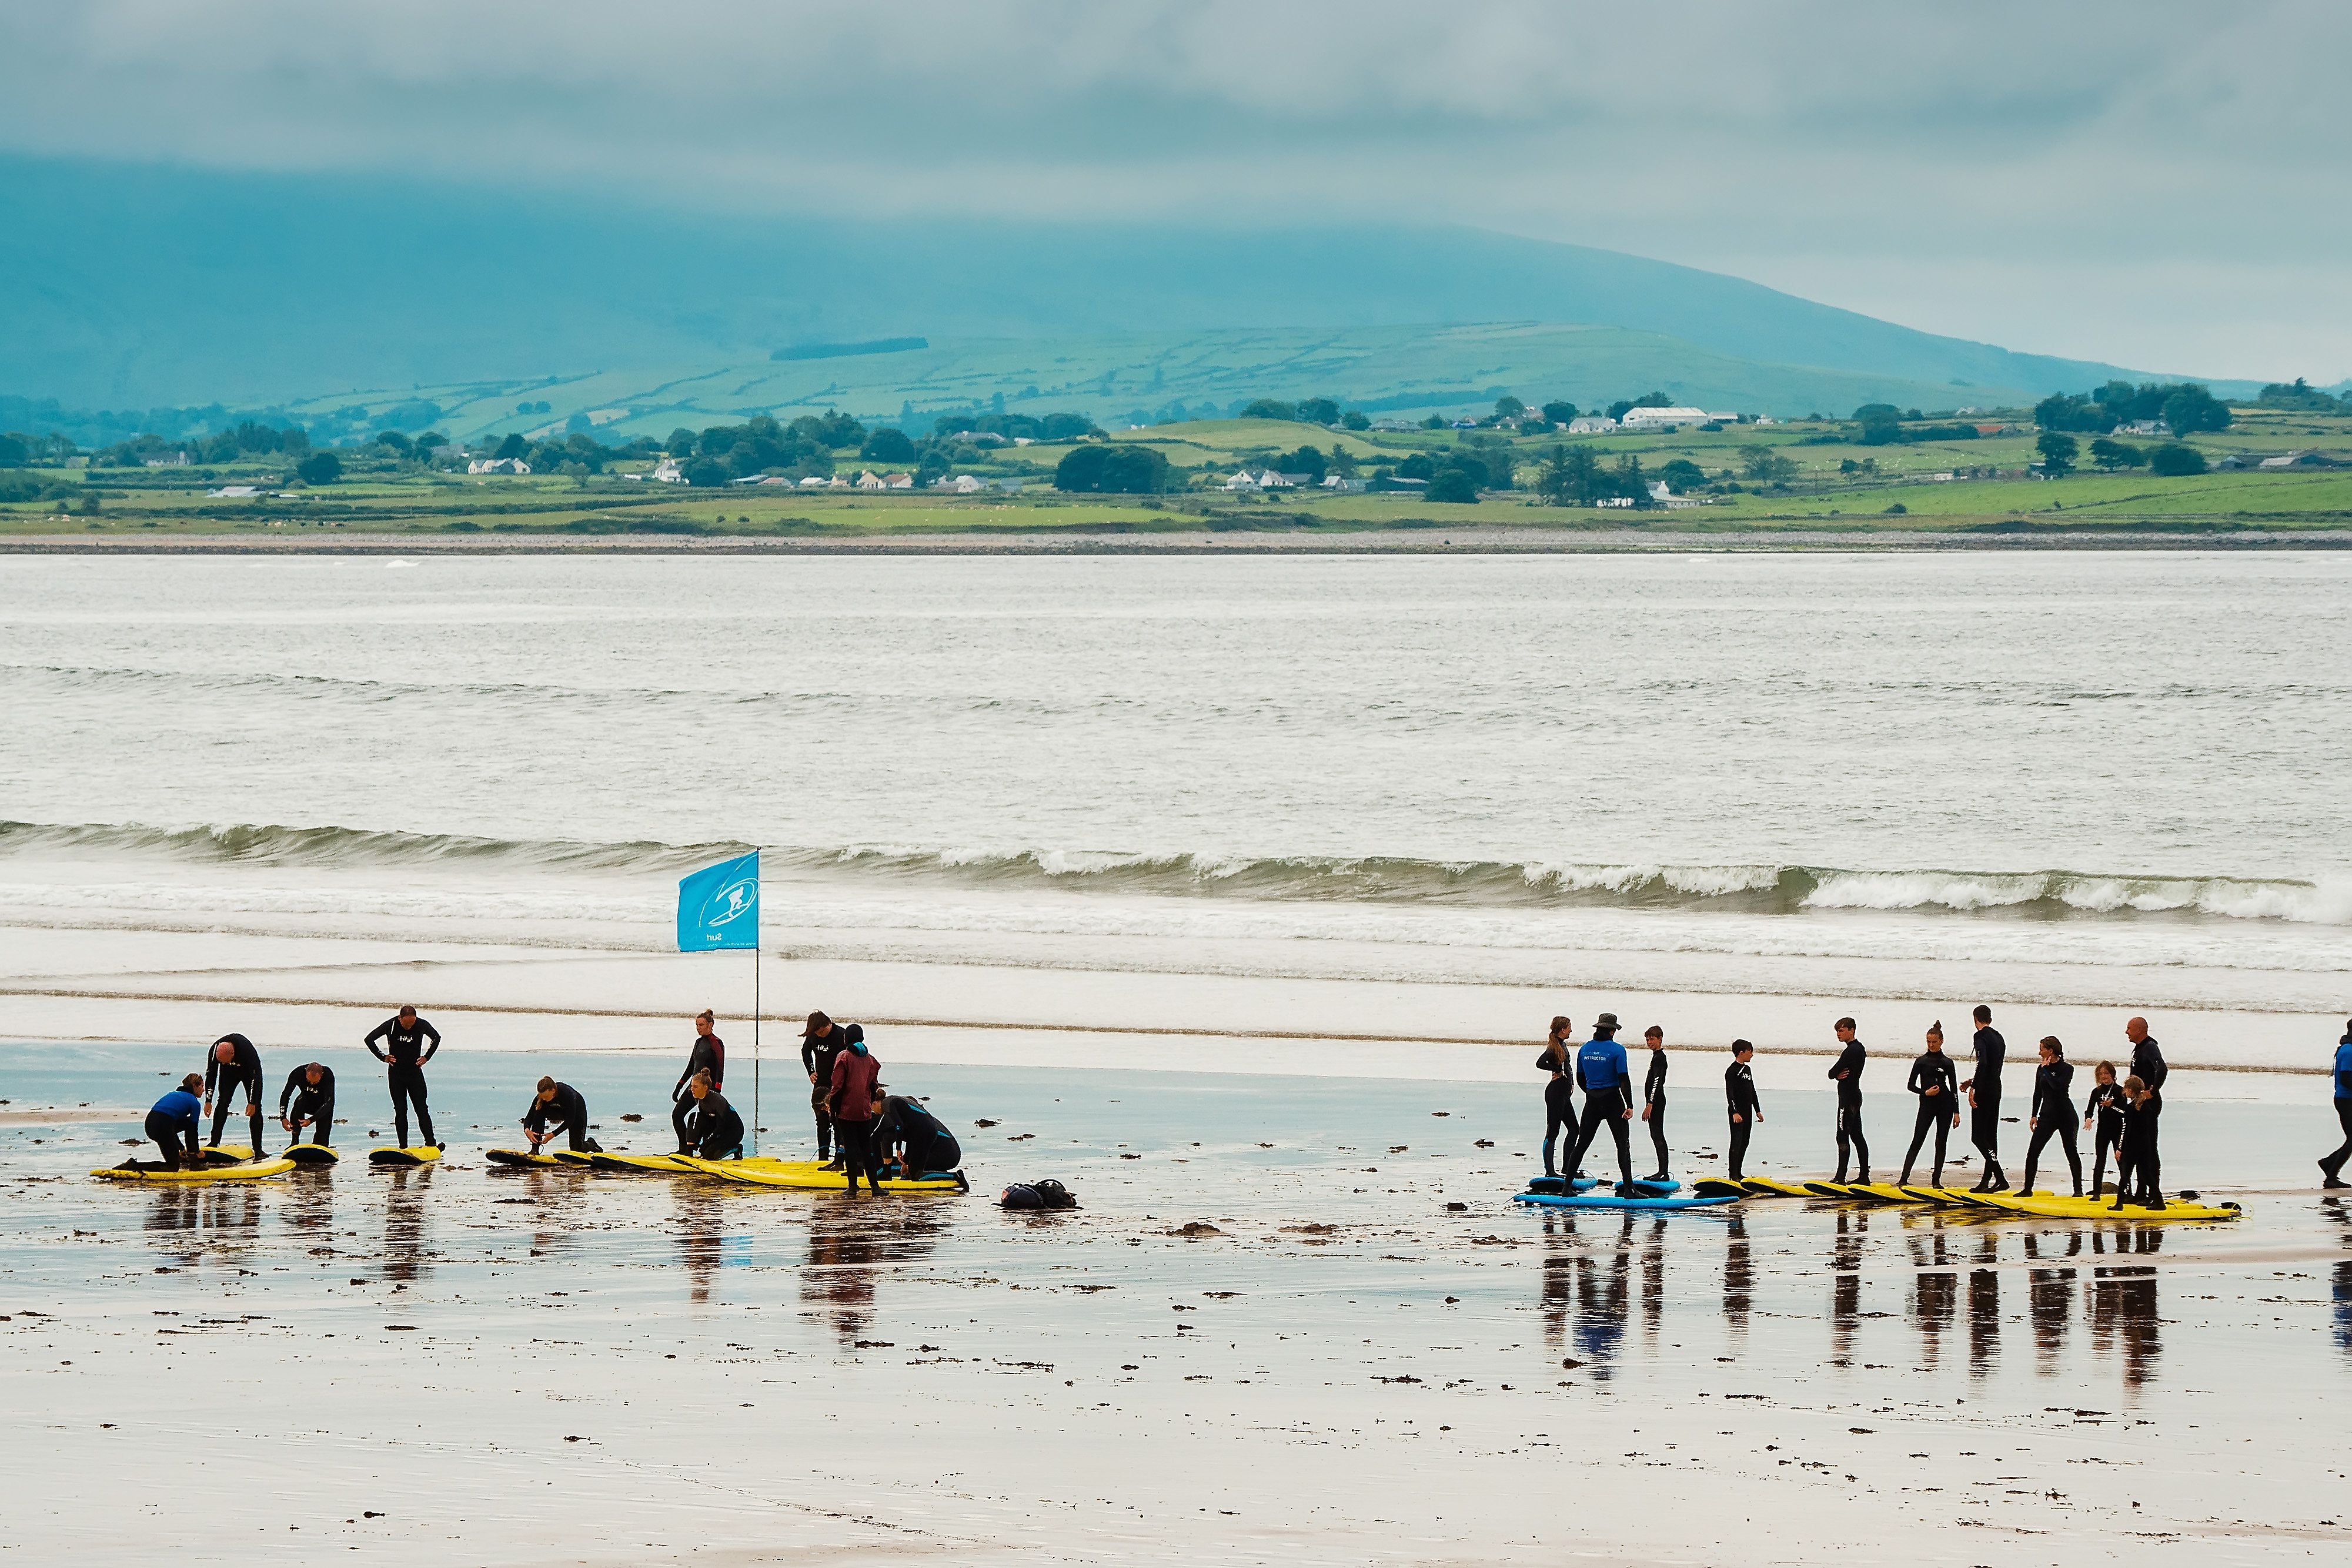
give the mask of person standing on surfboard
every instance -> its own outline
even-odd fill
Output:
[[[2086,1098],[2083,1125],[2087,1129],[2096,1121],[2094,1171],[2089,1196],[2096,1197],[2102,1195],[2106,1164],[2111,1150],[2116,1155],[2119,1190],[2123,1178],[2122,1140],[2126,1121],[2122,1090],[2114,1062],[2101,1061],[2095,1070],[2095,1087]]]
[[[1661,1026],[1652,1025],[1643,1033],[1651,1053],[1643,1082],[1642,1118],[1647,1124],[1656,1160],[1655,1173],[1646,1179],[1661,1184],[1670,1180],[1670,1159],[1664,1131],[1668,1061],[1664,1041],[1664,1031]]]
[[[1744,1178],[1744,1159],[1755,1124],[1762,1119],[1750,1064],[1754,1050],[1752,1043],[1742,1038],[1732,1041],[1733,1061],[1725,1071],[1729,1144],[1728,1155],[1728,1176],[1736,1182]]]
[[[408,1147],[409,1106],[413,1103],[424,1145],[437,1146],[426,1101],[426,1084],[422,1067],[438,1051],[442,1038],[431,1023],[421,1019],[414,1006],[403,1006],[395,1016],[380,1024],[365,1037],[364,1044],[373,1055],[387,1065],[398,1147]]]
[[[575,1088],[544,1075],[537,1084],[534,1099],[521,1123],[534,1155],[561,1130],[568,1135],[570,1149],[575,1152],[602,1153],[596,1142],[587,1136],[587,1114],[583,1097]]]
[[[2153,1097],[2159,1113],[2163,1104],[2163,1090],[2169,1071],[2157,1040],[2149,1032],[2146,1019],[2136,1016],[2126,1022],[2125,1033],[2133,1049],[2128,1075],[2139,1079]],[[2160,1166],[2160,1154],[2157,1144],[2158,1122],[2152,1119],[2147,1128],[2143,1153],[2152,1173]]]
[[[205,1164],[199,1143],[199,1121],[204,1103],[200,1096],[205,1079],[192,1072],[184,1077],[178,1087],[159,1099],[148,1113],[144,1124],[145,1134],[158,1145],[163,1169],[198,1169]]]
[[[301,1130],[306,1122],[313,1127],[311,1142],[321,1146],[331,1145],[335,1096],[333,1071],[320,1062],[309,1062],[292,1071],[281,1090],[278,1117],[282,1128],[289,1135],[289,1145],[301,1142]]]
[[[2154,1211],[2165,1208],[2160,1186],[2160,1166],[2157,1153],[2158,1130],[2162,1106],[2161,1096],[2136,1073],[2124,1081],[2122,1098],[2127,1106],[2114,1209],[2121,1209],[2128,1202],[2136,1202]]]
[[[688,1134],[688,1124],[698,1098],[688,1091],[698,1072],[708,1076],[711,1091],[722,1091],[726,1045],[715,1032],[715,1014],[707,1008],[694,1019],[697,1037],[690,1048],[688,1062],[673,1090],[673,1126],[677,1137],[679,1153],[688,1153],[698,1141]]]
[[[2346,1140],[2336,1150],[2318,1162],[2324,1176],[2324,1186],[2333,1189],[2352,1186],[2341,1178],[2346,1161],[2352,1158],[2352,1019],[2347,1019],[2347,1031],[2337,1045],[2332,1072],[2335,1109]]]
[[[217,1147],[230,1113],[234,1092],[242,1085],[246,1092],[251,1142],[248,1158],[263,1158],[261,1102],[265,1092],[262,1068],[256,1046],[241,1033],[230,1033],[215,1041],[208,1053],[203,1108],[212,1118],[210,1146]]]
[[[1958,1123],[1958,1100],[1954,1065],[1943,1051],[1944,1037],[1939,1019],[1927,1030],[1923,1053],[1916,1058],[1906,1086],[1919,1098],[1915,1130],[1897,1186],[1908,1186],[1924,1141],[1932,1130],[1935,1145],[1931,1186],[1941,1187],[1941,1168],[1946,1160],[1948,1135]]]
[[[688,1082],[682,1103],[691,1113],[681,1130],[690,1142],[678,1152],[689,1152],[710,1160],[740,1158],[745,1134],[743,1120],[724,1097],[709,1070],[697,1070]]]
[[[873,1103],[880,1066],[864,1041],[862,1027],[852,1025],[844,1030],[845,1044],[833,1060],[830,1110],[850,1193],[856,1193],[859,1174],[863,1171],[872,1192],[880,1193],[873,1144]]]
[[[2040,1041],[2040,1064],[2036,1072],[2029,1122],[2030,1140],[2025,1163],[2025,1173],[2015,1196],[2031,1196],[2039,1157],[2053,1136],[2059,1136],[2070,1168],[2074,1197],[2083,1197],[2082,1171],[2071,1090],[2074,1068],[2063,1059],[2062,1041],[2053,1035]]]
[[[1859,1183],[1869,1183],[1869,1148],[1864,1134],[1862,1078],[1868,1061],[1865,1049],[1856,1037],[1856,1020],[1850,1016],[1838,1019],[1833,1029],[1843,1049],[1826,1075],[1836,1083],[1835,1139],[1838,1155],[1834,1182],[1846,1182],[1850,1154],[1858,1157]]]
[[[2006,1177],[2000,1162],[1998,1148],[2000,1104],[2002,1095],[2001,1076],[2006,1049],[2004,1037],[1991,1026],[1991,1009],[1980,1003],[1972,1011],[1977,1027],[1973,1038],[1974,1069],[1971,1076],[1960,1084],[1972,1110],[1971,1142],[1984,1162],[1979,1182],[1971,1191],[1981,1193],[2005,1188]]]
[[[1573,1157],[1565,1164],[1571,1174],[1581,1169],[1583,1156],[1602,1124],[1607,1124],[1615,1144],[1621,1176],[1617,1197],[1636,1197],[1631,1172],[1629,1125],[1633,1114],[1630,1072],[1624,1048],[1613,1039],[1619,1025],[1616,1014],[1604,1012],[1595,1020],[1593,1037],[1578,1051],[1576,1076],[1586,1095]]]
[[[1541,1153],[1545,1176],[1575,1176],[1573,1166],[1577,1142],[1577,1119],[1574,1097],[1573,1056],[1570,1042],[1574,1029],[1570,1019],[1563,1015],[1552,1019],[1547,1042],[1538,1058],[1538,1070],[1549,1073],[1545,1088],[1546,1124]],[[1564,1174],[1554,1170],[1553,1139],[1565,1133],[1562,1155],[1571,1166]]]

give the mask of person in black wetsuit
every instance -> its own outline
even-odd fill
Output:
[[[842,1162],[835,1157],[835,1128],[831,1105],[831,1084],[834,1061],[848,1043],[847,1029],[834,1022],[824,1011],[811,1012],[803,1036],[802,1058],[812,1087],[811,1104],[816,1125],[819,1162],[828,1162],[827,1168],[841,1169]]]
[[[1642,1118],[1647,1124],[1656,1160],[1656,1170],[1648,1180],[1662,1183],[1670,1179],[1670,1160],[1664,1130],[1668,1066],[1662,1026],[1650,1026],[1643,1034],[1651,1053],[1643,1082]]]
[[[2095,1086],[2086,1099],[2082,1126],[2091,1128],[2095,1120],[2095,1161],[2090,1194],[2094,1198],[2102,1195],[2106,1165],[2111,1150],[2116,1157],[2118,1191],[2122,1189],[2123,1171],[2121,1145],[2126,1119],[2122,1087],[2118,1082],[2115,1063],[2103,1061],[2095,1070]]]
[[[673,1089],[673,1127],[677,1138],[679,1154],[690,1152],[698,1141],[688,1134],[688,1122],[694,1111],[695,1096],[688,1091],[697,1073],[708,1074],[713,1091],[723,1090],[725,1047],[723,1040],[715,1033],[715,1013],[707,1008],[694,1019],[697,1037],[690,1048],[688,1061]]]
[[[2160,1187],[2160,1161],[2158,1152],[2158,1129],[2163,1104],[2160,1094],[2136,1074],[2125,1080],[2122,1096],[2128,1107],[2125,1124],[2117,1192],[2112,1208],[2120,1209],[2129,1201],[2157,1211],[2166,1207]]]
[[[1977,1026],[1973,1039],[1974,1068],[1971,1076],[1959,1084],[1972,1110],[1970,1139],[1984,1163],[1975,1192],[1999,1191],[2006,1186],[2006,1177],[1999,1158],[1998,1145],[2002,1094],[2001,1071],[2005,1062],[2005,1039],[1991,1025],[1991,1009],[1979,1004],[1972,1012]]]
[[[1915,1163],[1930,1131],[1934,1136],[1934,1166],[1930,1186],[1941,1187],[1941,1168],[1946,1160],[1948,1134],[1958,1122],[1958,1096],[1954,1066],[1943,1051],[1944,1037],[1939,1019],[1927,1032],[1924,1052],[1916,1060],[1906,1086],[1919,1098],[1915,1130],[1897,1186],[1910,1186]]]
[[[281,1091],[278,1117],[282,1129],[288,1134],[289,1145],[302,1142],[301,1131],[306,1122],[312,1127],[311,1142],[321,1146],[331,1145],[335,1097],[335,1084],[332,1071],[322,1063],[310,1062],[295,1069],[288,1077]]]
[[[2021,1197],[2031,1194],[2040,1155],[2053,1135],[2061,1138],[2072,1177],[2074,1197],[2083,1197],[2082,1172],[2071,1086],[2074,1070],[2063,1058],[2062,1042],[2053,1035],[2040,1041],[2040,1063],[2035,1075],[2029,1125],[2031,1134],[2023,1178],[2016,1192]]]
[[[705,1159],[740,1159],[745,1134],[743,1120],[722,1095],[708,1070],[698,1070],[689,1080],[682,1102],[691,1113],[680,1130],[689,1141],[680,1153],[692,1153]]]
[[[1869,1151],[1863,1127],[1863,1098],[1862,1081],[1867,1060],[1865,1048],[1856,1038],[1856,1021],[1851,1017],[1839,1019],[1833,1029],[1843,1049],[1826,1075],[1836,1083],[1835,1140],[1839,1157],[1834,1181],[1846,1182],[1850,1152],[1859,1158],[1858,1182],[1869,1183]]]
[[[588,1124],[583,1096],[574,1088],[545,1075],[538,1082],[534,1098],[521,1124],[530,1140],[531,1153],[538,1154],[542,1144],[552,1139],[559,1130],[568,1134],[570,1149],[575,1152],[603,1152],[596,1141],[586,1136]]]
[[[235,1090],[242,1086],[247,1095],[247,1113],[250,1122],[250,1159],[263,1158],[261,1103],[265,1093],[263,1072],[257,1048],[241,1033],[230,1033],[216,1040],[208,1053],[205,1082],[204,1110],[212,1116],[209,1145],[218,1147],[231,1108]]]
[[[365,1037],[364,1043],[372,1054],[386,1064],[398,1146],[408,1147],[409,1108],[413,1104],[424,1145],[437,1146],[426,1100],[426,1084],[422,1067],[436,1053],[442,1041],[439,1033],[429,1022],[421,1019],[413,1006],[403,1006],[395,1016],[382,1022]]]
[[[1602,1124],[1607,1124],[1615,1144],[1621,1176],[1617,1196],[1635,1197],[1631,1170],[1629,1124],[1633,1113],[1632,1100],[1633,1087],[1625,1051],[1613,1038],[1619,1026],[1614,1013],[1602,1013],[1595,1022],[1593,1038],[1578,1050],[1576,1076],[1586,1095],[1573,1157],[1564,1162],[1570,1174],[1581,1169],[1583,1156]]]
[[[961,1145],[951,1133],[919,1102],[904,1096],[887,1095],[877,1101],[873,1137],[877,1164],[891,1158],[895,1150],[901,1179],[911,1179],[954,1171],[961,1164]]]
[[[202,1113],[204,1077],[192,1073],[185,1076],[178,1088],[163,1095],[147,1114],[143,1129],[146,1136],[154,1141],[162,1153],[162,1169],[198,1169],[205,1163],[199,1139],[199,1118]]]
[[[1752,1043],[1741,1038],[1732,1042],[1733,1061],[1726,1070],[1725,1082],[1729,1144],[1728,1176],[1734,1182],[1743,1178],[1745,1155],[1756,1124],[1762,1120],[1750,1065],[1754,1050]]]
[[[2164,1088],[2169,1071],[2156,1038],[2149,1034],[2146,1019],[2137,1016],[2127,1021],[2125,1033],[2133,1049],[2128,1076],[2138,1077],[2155,1097],[2158,1113],[2164,1103]],[[2152,1171],[2161,1164],[2157,1143],[2158,1121],[2152,1117],[2147,1130],[2144,1150]]]
[[[2341,1176],[2347,1159],[2352,1159],[2352,1020],[2347,1020],[2347,1031],[2338,1043],[2332,1070],[2334,1105],[2345,1139],[2336,1150],[2318,1161],[2326,1187],[2333,1189],[2349,1186]]]
[[[1573,1167],[1563,1173],[1555,1171],[1553,1151],[1554,1138],[1565,1132],[1562,1154],[1572,1165],[1576,1145],[1577,1117],[1574,1096],[1573,1055],[1570,1041],[1574,1027],[1567,1016],[1556,1016],[1551,1021],[1548,1040],[1539,1053],[1537,1065],[1547,1076],[1544,1091],[1546,1120],[1541,1155],[1546,1177],[1575,1175]]]

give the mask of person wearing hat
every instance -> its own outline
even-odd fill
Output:
[[[1614,1038],[1619,1023],[1614,1013],[1602,1013],[1595,1021],[1593,1037],[1580,1049],[1577,1059],[1577,1079],[1586,1096],[1573,1159],[1565,1162],[1570,1174],[1582,1169],[1583,1156],[1602,1124],[1608,1125],[1615,1145],[1622,1178],[1617,1189],[1619,1197],[1635,1197],[1631,1168],[1629,1125],[1633,1114],[1630,1071],[1624,1049]]]
[[[835,1169],[843,1169],[843,1161],[835,1157],[835,1118],[833,1107],[833,1064],[848,1041],[847,1029],[835,1023],[822,1010],[810,1013],[803,1038],[802,1057],[811,1087],[811,1106],[815,1120],[819,1161]]]

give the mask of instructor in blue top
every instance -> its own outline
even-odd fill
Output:
[[[1605,1122],[1614,1139],[1621,1174],[1618,1197],[1638,1197],[1631,1173],[1629,1124],[1633,1113],[1630,1072],[1625,1050],[1613,1039],[1620,1023],[1613,1013],[1601,1013],[1594,1023],[1594,1037],[1578,1050],[1576,1077],[1586,1096],[1573,1158],[1564,1163],[1567,1173],[1580,1171],[1584,1156],[1599,1127]]]
[[[2352,1019],[2347,1019],[2347,1031],[2340,1040],[2335,1056],[2332,1079],[2336,1112],[2346,1140],[2336,1150],[2318,1162],[2325,1176],[2324,1186],[2330,1188],[2343,1188],[2352,1185],[2341,1178],[2344,1166],[2352,1156]]]
[[[204,1088],[204,1078],[192,1073],[182,1080],[181,1086],[157,1100],[145,1119],[144,1133],[160,1147],[163,1169],[197,1169],[205,1164],[199,1143],[199,1119],[204,1105],[198,1092]]]

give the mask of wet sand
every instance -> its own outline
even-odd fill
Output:
[[[1533,1083],[915,1064],[890,1068],[964,1136],[972,1197],[862,1199],[485,1166],[542,1068],[584,1089],[607,1146],[661,1147],[671,1061],[623,1053],[449,1054],[432,1071],[447,1162],[405,1174],[370,1171],[355,1151],[390,1137],[379,1082],[344,1050],[341,1168],[252,1186],[124,1191],[87,1178],[137,1127],[85,1123],[0,1126],[1,1312],[16,1475],[1,1546],[29,1560],[413,1559],[507,1563],[898,1562],[1781,1563],[2286,1562],[2339,1549],[2346,1469],[2331,1417],[2352,1380],[2352,1209],[2305,1186],[2333,1124],[2310,1081],[2231,1075],[2229,1103],[2175,1082],[2167,1183],[2242,1199],[2249,1217],[2229,1227],[2087,1225],[1771,1203],[1681,1216],[1535,1216],[1506,1201],[1533,1166]],[[143,1104],[192,1060],[184,1048],[0,1047],[9,1107]],[[1820,1169],[1830,1103],[1794,1078],[1770,1082],[1752,1171]],[[1676,1061],[1675,1147],[1718,1147],[1714,1073]],[[1057,1217],[1004,1214],[987,1199],[1006,1179],[1063,1178],[1086,1207]],[[771,1153],[808,1147],[788,1092],[763,1101]],[[1882,1146],[1909,1125],[1873,1101]]]

